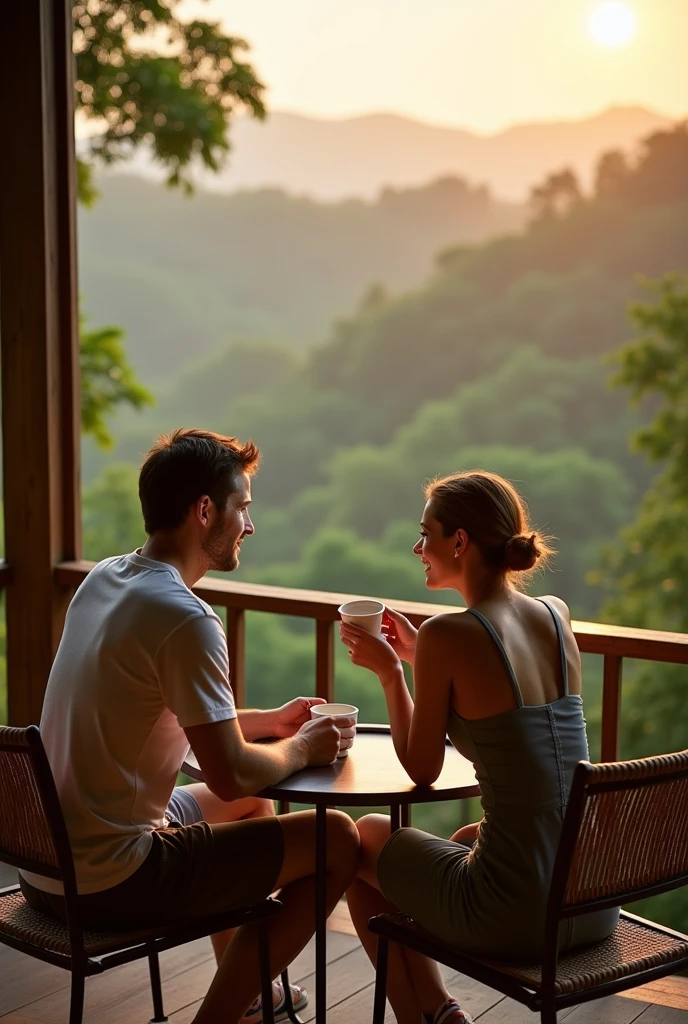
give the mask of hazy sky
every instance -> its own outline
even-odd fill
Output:
[[[463,126],[490,133],[514,122],[586,116],[612,104],[643,104],[675,116],[688,115],[688,63],[685,58],[688,35],[688,0],[627,0],[636,17],[636,35],[626,46],[605,48],[591,39],[587,22],[598,0],[247,0],[185,0],[183,12],[221,21],[227,31],[244,36],[251,44],[251,57],[269,89],[269,107],[325,117],[341,117],[371,112],[393,112],[440,124]]]

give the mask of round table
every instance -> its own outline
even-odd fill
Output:
[[[388,726],[360,724],[348,756],[328,766],[304,769],[265,789],[260,795],[280,801],[284,810],[291,802],[315,804],[316,813],[316,1024],[326,1024],[326,809],[333,806],[365,807],[390,806],[392,831],[408,823],[408,812],[410,805],[479,796],[480,791],[476,781],[473,765],[448,743],[443,768],[438,780],[431,786],[416,786],[405,772],[396,755]],[[197,781],[203,781],[203,775],[194,756],[190,751],[182,770]]]

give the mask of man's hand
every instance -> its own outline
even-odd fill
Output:
[[[322,698],[314,697],[297,697],[273,711],[273,736],[280,738],[288,738],[295,735],[310,718],[310,707],[327,702]]]
[[[298,735],[305,743],[307,752],[307,764],[313,766],[321,766],[333,763],[336,759],[339,751],[340,741],[340,732],[332,717],[319,716],[315,719],[306,721],[299,730]],[[342,726],[354,723],[354,719],[338,720]]]

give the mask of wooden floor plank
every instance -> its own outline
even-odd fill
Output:
[[[637,1019],[637,1024],[688,1024],[688,1010],[683,1010],[655,1005],[649,1005]]]
[[[3,949],[0,959],[0,1007],[7,1005],[7,993],[11,992],[10,1010],[0,1010],[0,1024],[66,1024],[68,1005],[68,974],[11,950]],[[373,998],[373,970],[357,940],[345,931],[328,932],[328,1024],[371,1024]],[[152,1014],[146,961],[142,961],[112,970],[87,982],[86,1023],[92,1024],[145,1024]],[[201,939],[161,955],[165,1005],[172,1024],[190,1024],[215,970],[209,939]],[[680,1009],[618,995],[569,1008],[559,1014],[559,1021],[568,1024],[688,1024],[688,999]],[[538,1015],[484,985],[445,969],[443,974],[450,990],[479,1024],[538,1024]],[[310,1023],[314,1015],[314,945],[312,940],[290,969],[291,979],[306,984],[311,994],[311,1005],[301,1016]],[[664,979],[664,987],[677,999],[684,997],[682,979]],[[41,991],[41,986],[61,985],[60,991]],[[389,1024],[395,1020],[390,1009],[386,1018]]]
[[[59,967],[44,963],[4,945],[0,959],[0,1019],[5,1014],[19,1009],[31,1001],[47,996],[70,985],[70,974]]]
[[[567,1024],[633,1024],[647,1006],[637,1002],[633,1003],[620,998],[618,994],[586,1003],[575,1007],[566,1019]]]
[[[669,976],[618,994],[624,998],[680,1009],[688,1009],[688,977],[678,976]]]

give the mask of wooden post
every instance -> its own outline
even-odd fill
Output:
[[[316,695],[323,698],[328,702],[334,702],[334,622],[318,619],[316,623]]]
[[[9,42],[0,69],[0,93],[3,98],[3,151],[0,166],[0,328],[2,359],[2,422],[6,557],[13,574],[7,589],[7,657],[9,722],[18,726],[39,720],[45,686],[71,594],[55,584],[52,568],[60,561],[80,557],[79,514],[79,364],[75,234],[74,83],[70,0],[33,0],[3,7],[3,37]]]
[[[602,726],[601,747],[601,762],[609,762],[618,760],[619,722],[620,714],[622,668],[622,657],[615,655],[605,654],[603,664]]]

